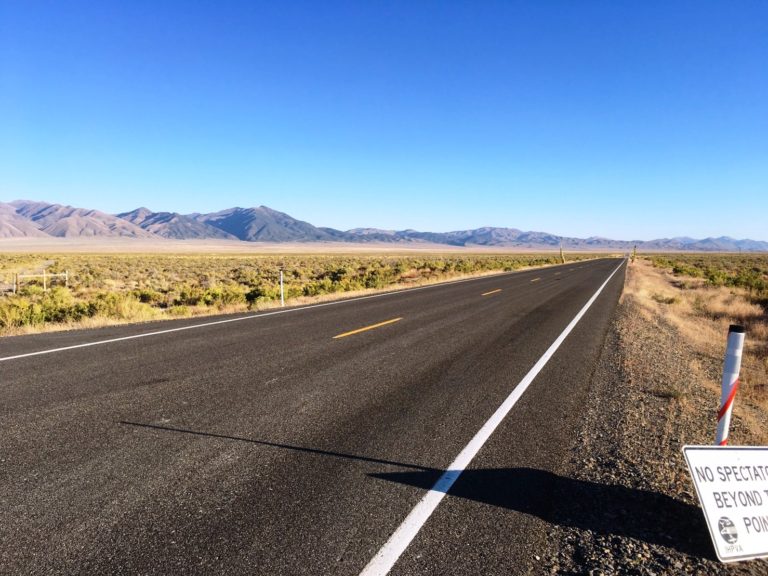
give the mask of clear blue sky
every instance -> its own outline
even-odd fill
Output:
[[[29,198],[118,212],[144,205],[155,210],[208,212],[233,206],[266,205],[319,225],[345,229],[356,226],[441,231],[485,226],[507,226],[573,236],[597,235],[623,239],[726,235],[768,240],[768,3],[763,1],[535,1],[165,2],[161,0],[36,2],[0,0],[0,200]]]

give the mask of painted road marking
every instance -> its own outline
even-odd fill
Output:
[[[490,277],[499,277],[523,273],[527,271],[511,271],[482,277],[468,278],[434,284],[364,296],[291,308],[269,312],[259,313],[190,325],[113,338],[20,354],[0,358],[0,362],[8,361],[77,349],[173,333],[242,321],[262,318],[275,315],[292,313],[305,310],[330,306],[335,306],[363,300],[385,297],[417,291],[437,288],[444,286],[469,282],[486,279]]]
[[[501,292],[503,290],[501,289],[495,289],[484,293],[480,295],[482,296],[486,296]]]
[[[337,339],[346,337],[374,329],[397,322],[403,319],[399,317],[364,327],[340,334],[333,337],[333,339]]]
[[[466,468],[529,386],[594,302],[617,271],[624,265],[625,259],[609,276],[537,362],[530,370],[496,411],[459,454],[430,490],[426,493],[359,575],[361,576],[383,576],[388,573],[440,503],[456,480]]]
[[[556,276],[561,274],[561,272],[555,272],[554,275]]]
[[[540,279],[542,278],[538,277],[533,279],[532,278],[531,283],[536,282],[542,280]]]

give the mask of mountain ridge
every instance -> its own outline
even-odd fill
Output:
[[[725,236],[696,239],[684,236],[647,241],[610,239],[596,236],[586,238],[564,237],[546,232],[528,231],[505,227],[491,227],[443,232],[427,232],[412,230],[388,230],[373,228],[355,228],[344,231],[326,227],[319,227],[263,205],[249,208],[235,207],[207,214],[197,213],[155,212],[145,207],[114,215],[95,210],[50,203],[25,200],[17,200],[7,203],[0,202],[0,238],[39,237],[112,237],[185,240],[195,239],[238,240],[250,242],[332,242],[447,245],[457,247],[502,247],[526,249],[558,249],[561,244],[568,249],[629,251],[635,246],[642,250],[722,252],[768,252],[768,242],[748,239],[736,239]]]
[[[117,217],[124,219],[136,225],[161,237],[169,239],[204,239],[208,238],[233,240],[237,238],[225,231],[196,220],[188,215],[169,212],[153,212],[143,206],[132,211],[118,214]]]
[[[3,206],[10,206],[14,209],[16,216],[26,219],[28,223],[36,228],[45,235],[55,237],[83,237],[96,236],[142,238],[151,238],[153,234],[136,225],[119,217],[91,209],[77,208],[67,205],[53,204],[42,202],[17,200]],[[0,219],[0,230],[5,228],[4,221]]]

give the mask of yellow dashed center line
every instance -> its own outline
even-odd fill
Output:
[[[501,289],[497,289],[481,294],[481,296],[486,296],[501,292],[503,290]]]
[[[531,280],[532,284],[534,282],[540,281],[542,279],[539,277],[536,278]]]
[[[340,334],[333,337],[333,339],[343,338],[349,336],[370,330],[390,324],[400,321],[403,317],[399,317],[361,328]]]

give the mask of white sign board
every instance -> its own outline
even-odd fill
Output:
[[[718,558],[724,562],[751,559],[768,556],[768,447],[748,447],[685,446],[683,450],[706,520]]]

